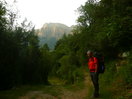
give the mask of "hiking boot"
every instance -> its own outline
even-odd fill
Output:
[[[97,95],[92,95],[91,98],[99,98],[99,94],[95,94]]]
[[[94,95],[94,98],[99,98],[99,95]]]

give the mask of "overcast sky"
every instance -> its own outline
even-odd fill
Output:
[[[41,28],[44,23],[48,23],[52,22],[53,23],[62,23],[67,25],[68,26],[74,25],[76,24],[76,20],[78,16],[78,13],[76,12],[77,8],[84,4],[87,0],[15,0],[16,2],[15,5],[16,5],[18,10],[19,10],[19,15],[22,17],[18,20],[24,20],[26,17],[28,21],[32,21],[32,22],[36,27],[37,28]],[[5,0],[9,3],[10,3],[11,5],[14,0]]]

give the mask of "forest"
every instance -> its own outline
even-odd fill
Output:
[[[79,7],[78,10],[79,16],[77,20],[78,24],[74,27],[71,34],[62,36],[62,39],[58,40],[53,51],[50,50],[47,44],[42,45],[44,46],[39,46],[39,41],[38,37],[35,32],[35,27],[30,24],[26,24],[27,21],[25,20],[19,25],[15,24],[16,17],[16,13],[11,11],[6,8],[6,3],[0,1],[0,90],[0,94],[4,90],[10,90],[17,87],[25,85],[45,85],[49,86],[50,84],[49,79],[54,77],[59,79],[63,81],[65,85],[73,85],[84,80],[84,74],[83,69],[87,69],[87,56],[86,54],[87,50],[91,50],[102,53],[105,58],[106,69],[105,73],[101,75],[100,80],[101,85],[100,86],[102,89],[102,93],[106,94],[106,97],[110,97],[110,99],[131,99],[132,97],[132,51],[132,5],[131,7],[132,1],[130,0],[101,0],[98,2],[95,0],[87,0],[86,4]],[[107,98],[101,98],[104,99],[109,99]]]

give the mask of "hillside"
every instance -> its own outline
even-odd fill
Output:
[[[39,37],[40,43],[40,45],[42,45],[46,43],[47,43],[50,49],[53,49],[58,39],[59,40],[64,34],[67,35],[71,33],[71,27],[69,27],[63,24],[59,23],[47,23],[45,24],[44,24],[42,28],[37,30],[36,31]]]

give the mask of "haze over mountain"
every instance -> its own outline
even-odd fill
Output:
[[[60,23],[47,23],[45,24],[44,24],[42,28],[37,30],[36,31],[39,37],[40,43],[40,45],[42,45],[47,43],[50,49],[54,49],[54,47],[57,41],[58,40],[65,34],[66,35],[71,34],[71,30],[72,28]]]

